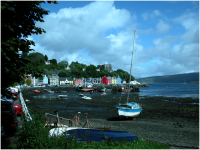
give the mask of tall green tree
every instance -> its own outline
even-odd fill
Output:
[[[48,61],[48,58],[46,54],[45,57],[45,61]]]
[[[28,53],[33,50],[29,47],[36,44],[31,40],[27,39],[28,36],[35,34],[40,34],[45,33],[45,30],[39,27],[36,27],[35,24],[37,21],[44,22],[43,15],[46,15],[50,12],[42,8],[40,4],[46,2],[38,1],[1,1],[1,37],[3,37],[1,40],[1,61],[2,65],[1,69],[1,77],[7,77],[1,80],[1,88],[3,93],[6,88],[16,82],[20,82],[21,78],[24,73],[31,74],[37,77],[43,73],[43,71],[38,69],[37,66],[30,65],[28,59],[21,57],[19,51]],[[52,3],[49,0],[48,3]],[[57,3],[55,0],[53,3]]]

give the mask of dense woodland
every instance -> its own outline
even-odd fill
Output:
[[[49,60],[50,61],[50,65],[46,65],[44,61],[48,61],[48,57],[47,55],[44,55],[38,52],[35,52],[31,53],[22,53],[22,57],[25,59],[26,59],[30,60],[30,64],[35,65],[33,66],[38,66],[38,69],[58,70],[59,70],[59,77],[67,77],[78,78],[82,77],[87,78],[91,77],[93,78],[97,78],[105,76],[116,77],[120,76],[119,77],[126,80],[126,82],[129,82],[130,76],[130,75],[128,72],[124,71],[121,69],[117,69],[116,71],[110,72],[104,69],[103,65],[98,65],[96,66],[91,64],[88,66],[85,64],[79,63],[78,61],[70,63],[69,65],[67,61],[62,61],[58,63],[56,59]],[[131,81],[135,80],[135,79],[132,75]],[[69,66],[70,70],[66,70],[67,66]],[[97,69],[100,69],[100,71],[97,71]]]

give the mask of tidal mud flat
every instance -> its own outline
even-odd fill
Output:
[[[74,117],[77,112],[81,112],[80,119],[81,124],[85,124],[85,117],[84,113],[88,113],[88,118],[90,123],[95,127],[104,127],[104,123],[106,127],[111,127],[111,130],[116,130],[127,131],[138,136],[138,137],[148,141],[163,143],[172,147],[181,148],[198,148],[199,144],[199,99],[187,98],[159,97],[151,97],[143,96],[141,97],[137,94],[131,93],[129,102],[136,102],[142,104],[143,112],[136,118],[120,119],[117,114],[117,110],[114,108],[120,103],[126,102],[127,98],[127,93],[123,96],[121,96],[121,93],[109,93],[105,96],[101,96],[101,93],[99,92],[91,94],[88,92],[82,93],[93,98],[91,100],[87,100],[81,99],[78,92],[72,91],[64,93],[59,93],[61,95],[67,94],[70,96],[67,98],[58,98],[58,93],[50,94],[46,93],[43,91],[40,93],[35,93],[31,90],[32,91],[23,91],[23,96],[25,100],[27,99],[31,101],[26,102],[29,111],[35,111],[43,109],[44,110],[48,109],[48,112],[54,114],[53,110],[58,110],[59,116],[70,119]]]

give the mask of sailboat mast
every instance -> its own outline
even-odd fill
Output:
[[[127,102],[128,104],[129,96],[130,87],[131,77],[132,67],[133,57],[134,49],[135,37],[136,29],[134,32],[134,39],[133,44],[132,57],[131,63],[130,74],[129,87],[128,93]]]

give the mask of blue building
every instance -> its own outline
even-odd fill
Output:
[[[117,84],[121,84],[121,79],[118,75],[117,82]]]
[[[43,75],[43,84],[48,84],[48,79],[46,75]]]

